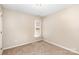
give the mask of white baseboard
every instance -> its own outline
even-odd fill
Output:
[[[79,52],[66,47],[56,43],[46,40],[43,40],[49,43],[57,46],[65,49],[74,53],[75,53],[79,54]]]
[[[49,43],[57,46],[65,49],[74,53],[75,53],[79,54],[79,52],[71,49],[63,46],[59,44],[53,42],[53,44],[51,41],[45,40],[43,40]],[[35,40],[37,41],[33,41],[31,42],[25,43],[18,45],[5,48],[2,48],[4,49],[0,51],[1,53],[0,54],[2,54],[2,51],[8,49],[9,49],[20,46],[27,44],[38,41],[41,41],[39,40]]]
[[[17,45],[5,48],[2,49],[4,50],[14,48],[20,46],[27,44],[34,43],[32,42],[40,41],[42,39],[37,40],[39,39],[33,41],[25,43],[24,43]]]

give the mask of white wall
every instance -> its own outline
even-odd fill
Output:
[[[2,53],[2,8],[0,4],[0,56]]]
[[[16,11],[5,9],[4,8],[3,17],[3,31],[4,35],[3,36],[3,49],[6,49],[17,46],[29,43],[37,40],[36,38],[35,40],[33,33],[34,35],[33,31],[34,33],[34,24],[33,24],[35,19],[40,19],[38,17],[30,16],[32,15],[27,15],[27,14]]]
[[[43,19],[43,28],[42,26],[43,30],[43,35],[45,40],[49,42],[54,42],[58,44],[66,47],[72,49],[79,51],[79,6],[74,6],[69,8],[68,8],[56,13],[57,14],[52,15],[54,14],[47,16],[47,17]],[[39,17],[31,16],[32,15],[27,15],[27,14],[16,11],[5,9],[4,8],[3,17],[3,34],[4,32],[3,39],[3,49],[5,49],[21,45],[29,43],[35,41],[39,40],[40,39],[35,39],[33,33],[34,35],[33,31],[34,33],[34,25],[33,27],[34,23],[33,25],[35,19],[39,19]]]
[[[79,51],[79,5],[75,5],[71,7],[70,7],[59,12],[53,15],[53,14],[46,17],[43,21],[43,35],[45,40],[49,42],[53,43],[53,42],[68,48],[70,49]]]

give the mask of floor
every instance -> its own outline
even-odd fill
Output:
[[[64,49],[51,44],[49,44],[49,43],[42,40],[40,41],[39,41],[28,44],[21,46],[10,49],[8,49],[3,51],[3,55],[77,55],[77,54]]]

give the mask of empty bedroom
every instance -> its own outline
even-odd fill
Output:
[[[0,4],[0,55],[79,55],[79,5],[77,4]]]

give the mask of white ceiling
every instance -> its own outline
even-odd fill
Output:
[[[52,13],[54,13],[66,7],[67,6],[69,5],[59,4],[3,4],[3,7],[6,8],[18,11],[27,13],[37,16],[44,16],[48,15]]]

